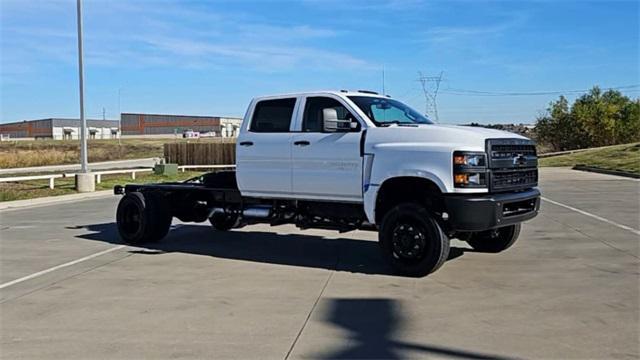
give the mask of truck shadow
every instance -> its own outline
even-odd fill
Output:
[[[314,235],[280,234],[272,232],[254,231],[238,231],[216,232],[208,226],[179,224],[173,226],[167,237],[157,243],[147,243],[131,250],[132,253],[152,255],[177,252],[231,259],[283,265],[309,267],[368,274],[395,275],[393,271],[383,259],[376,241],[359,240],[342,238],[334,239]],[[114,244],[122,244],[115,222],[73,227],[87,229],[89,233],[76,236],[83,239],[106,242]],[[449,260],[459,257],[468,249],[451,247]]]
[[[399,339],[409,318],[403,314],[401,301],[385,298],[342,298],[338,299],[323,299],[319,305],[318,314],[315,318],[341,330],[340,332],[330,332],[321,338],[328,338],[328,345],[323,352],[314,354],[297,354],[303,357],[326,359],[398,359],[418,357],[444,357],[458,359],[508,359],[499,355],[481,353],[441,346],[425,345]],[[334,347],[335,342],[344,346]],[[331,338],[339,335],[339,339]]]

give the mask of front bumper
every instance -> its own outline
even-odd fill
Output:
[[[481,231],[516,224],[533,218],[538,214],[540,203],[540,192],[535,188],[520,192],[480,195],[476,194],[460,195],[444,195],[444,202],[448,218],[446,222],[450,229],[456,231]]]

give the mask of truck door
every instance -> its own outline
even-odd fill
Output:
[[[292,167],[293,195],[298,198],[362,202],[362,160],[359,149],[362,127],[359,123],[356,129],[346,132],[323,132],[323,108],[334,108],[340,120],[348,120],[357,121],[347,107],[338,100],[330,97],[319,96],[317,97],[308,97],[305,102],[301,128],[301,132],[295,133],[292,140]]]
[[[297,98],[281,98],[275,99],[260,100],[255,104],[248,128],[244,128],[237,140],[237,176],[238,185],[243,195],[277,197],[286,197],[290,195],[292,186],[291,179],[291,136],[290,127],[294,113]]]

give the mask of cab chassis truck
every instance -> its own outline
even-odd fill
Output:
[[[329,229],[344,232],[359,229],[377,231],[381,251],[395,271],[406,276],[424,276],[438,269],[448,259],[450,238],[465,240],[475,251],[500,252],[510,247],[519,236],[521,223],[536,216],[540,207],[536,147],[530,139],[511,133],[475,127],[439,125],[397,100],[368,91],[348,91],[340,90],[258,97],[252,100],[246,112],[236,144],[236,170],[209,173],[183,182],[114,186],[114,193],[124,195],[118,204],[116,217],[119,234],[126,243],[137,245],[158,241],[168,234],[173,217],[185,222],[210,222],[214,229],[220,232],[255,223],[266,223],[272,225],[293,224],[301,229]]]

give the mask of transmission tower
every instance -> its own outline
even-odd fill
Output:
[[[440,85],[443,79],[443,72],[441,71],[439,75],[435,76],[428,76],[419,71],[418,74],[419,76],[417,80],[421,83],[422,88],[425,100],[425,112],[427,115],[432,114],[437,122],[439,122],[439,119],[437,105],[437,97]]]

